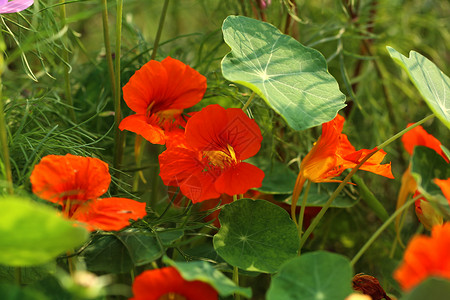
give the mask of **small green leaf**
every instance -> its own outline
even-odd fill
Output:
[[[225,78],[229,80],[245,86],[251,89],[266,101],[268,105],[284,118],[289,125],[296,130],[302,130],[322,124],[333,119],[339,110],[345,107],[345,97],[340,91],[336,80],[328,73],[326,61],[320,52],[304,46],[290,36],[282,34],[277,28],[270,24],[254,19],[241,16],[230,16],[225,19],[222,28],[225,42],[230,46],[231,52],[226,55],[222,61],[222,71]]]
[[[443,194],[440,188],[433,181],[433,179],[445,179],[450,178],[450,165],[438,154],[433,149],[422,146],[415,146],[411,162],[411,172],[417,183],[420,192],[432,202],[448,213],[450,213],[450,209],[448,201]]]
[[[450,281],[445,279],[439,278],[429,278],[416,287],[410,292],[401,298],[401,300],[414,300],[435,299],[446,299],[450,294]]]
[[[432,62],[420,54],[414,51],[410,51],[409,57],[404,56],[393,48],[387,46],[387,49],[392,58],[407,72],[411,80],[419,91],[426,102],[435,115],[448,127],[450,128],[450,78],[446,75]]]
[[[55,258],[64,252],[72,250],[86,241],[89,235],[88,231],[81,227],[75,227],[73,222],[67,220],[60,216],[56,210],[42,204],[39,204],[23,198],[9,196],[0,199],[0,244],[0,263],[9,266],[31,266],[45,263]]]
[[[299,257],[296,257],[284,263],[277,274],[272,278],[272,282],[267,294],[267,300],[324,300],[328,299],[339,300],[344,300],[352,291],[352,285],[351,285],[353,273],[349,260],[343,256],[323,251],[317,251],[303,254]]]
[[[239,287],[231,280],[222,273],[214,268],[210,263],[204,261],[186,262],[182,262],[174,261],[168,258],[169,257],[164,257],[163,260],[165,263],[175,267],[179,271],[183,278],[189,281],[199,280],[207,283],[213,287],[218,291],[219,295],[224,297],[232,295],[235,293],[242,295],[249,298],[252,296],[252,292],[250,288]]]
[[[286,211],[280,207],[267,201],[263,200],[240,199],[223,207],[219,215],[219,220],[221,225],[220,229],[213,239],[214,247],[219,255],[227,262],[232,265],[244,270],[251,271],[270,273],[276,272],[281,264],[287,260],[296,256],[299,245],[299,240],[296,225],[291,219]]]

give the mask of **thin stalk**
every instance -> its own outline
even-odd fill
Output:
[[[306,205],[307,199],[311,184],[311,181],[308,181],[307,184],[304,194],[303,200],[301,206],[301,207],[298,224],[297,227],[298,231],[299,239],[301,239],[303,231],[303,224],[304,216]],[[299,256],[301,253],[301,249],[299,249],[298,254]]]
[[[398,215],[407,208],[411,205],[418,199],[423,196],[421,195],[412,199],[407,202],[399,209],[394,212],[386,221],[371,237],[364,245],[354,257],[351,261],[350,263],[352,268],[359,259],[367,250],[371,245],[379,236],[395,219],[397,215]]]
[[[115,79],[113,62],[112,55],[110,40],[109,32],[108,11],[107,0],[101,0],[103,5],[102,17],[103,25],[103,31],[104,43],[106,54],[106,58],[107,62],[108,72],[110,79],[111,89],[112,91],[113,99],[115,99],[115,92],[116,94],[115,85]]]
[[[233,277],[232,275],[233,282],[237,285],[235,286],[239,286],[239,272],[238,267],[234,266],[236,267],[233,267]],[[240,295],[236,293],[234,295],[234,299],[236,300],[240,300]]]
[[[71,93],[70,76],[71,68],[69,62],[69,52],[66,46],[64,45],[63,44],[62,56],[64,60],[65,69],[64,76],[64,86],[66,99],[67,103],[70,107],[69,110],[70,116],[73,122],[76,123],[76,117],[73,105],[73,102]],[[65,0],[60,0],[60,15],[62,27],[63,27],[67,26],[66,21],[66,13]]]
[[[247,110],[255,96],[255,92],[252,92],[252,93],[247,101],[242,108],[243,111],[245,112]]]
[[[365,156],[357,166],[353,168],[330,197],[306,231],[302,237],[300,244],[300,251],[309,236],[316,227],[327,210],[331,205],[333,201],[341,191],[345,185],[361,166],[372,156],[379,150],[385,147],[394,141],[402,136],[402,135],[416,127],[430,119],[434,117],[434,115],[429,115],[408,128],[406,128],[384,142],[375,148],[376,150],[372,152]]]
[[[232,198],[233,196],[233,202],[237,201],[238,199],[237,195],[233,195]]]
[[[117,171],[115,172],[115,176],[118,180],[120,177],[120,169],[122,161],[124,144],[123,146],[123,135],[119,128],[119,124],[121,120],[121,73],[120,68],[121,46],[122,17],[123,11],[123,0],[116,0],[117,7],[116,16],[116,36],[115,59],[115,92],[114,96],[115,118],[115,137],[114,160],[113,166]],[[116,190],[116,187],[113,187],[113,194]]]
[[[151,60],[154,60],[156,57],[157,52],[162,31],[166,15],[169,2],[169,0],[165,0],[162,10],[159,23],[157,32],[156,34],[152,52],[151,56]]]
[[[296,213],[296,208],[299,196],[300,195],[303,188],[303,186],[306,180],[300,171],[297,177],[293,193],[291,200],[291,217],[292,219],[296,224],[298,227]]]

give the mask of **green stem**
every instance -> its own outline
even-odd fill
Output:
[[[400,214],[400,213],[411,205],[418,199],[423,196],[420,195],[412,199],[407,202],[400,208],[393,213],[386,221],[372,236],[364,245],[354,257],[351,261],[352,268],[359,259],[384,230],[395,220],[396,216]]]
[[[374,212],[380,220],[384,222],[389,218],[389,214],[388,213],[384,207],[367,186],[363,180],[363,179],[356,175],[354,175],[353,178],[354,183],[356,184],[360,194],[361,198]]]
[[[247,101],[242,108],[243,111],[245,112],[247,110],[255,96],[255,92],[252,92],[252,93]]]
[[[120,68],[121,46],[122,17],[123,11],[123,0],[116,0],[117,7],[116,16],[116,36],[115,59],[115,92],[114,97],[115,117],[115,137],[114,160],[113,165],[116,170],[115,176],[118,180],[120,177],[120,169],[122,161],[123,153],[123,135],[119,128],[119,124],[121,120],[121,72]],[[113,186],[112,193],[115,193],[117,187]]]
[[[233,198],[233,202],[237,201],[238,199],[236,194],[232,196]]]
[[[330,197],[306,231],[302,237],[300,244],[300,251],[309,236],[316,227],[327,210],[331,205],[333,201],[341,191],[345,185],[361,166],[380,149],[385,147],[394,141],[399,138],[404,134],[409,131],[423,123],[432,118],[435,115],[429,115],[411,126],[401,131],[381,144],[375,148],[376,150],[366,155],[357,166],[353,168]]]
[[[115,81],[114,68],[113,64],[111,47],[110,40],[109,32],[108,11],[107,0],[102,0],[103,8],[102,14],[103,28],[104,46],[105,44],[106,57],[108,70],[113,98],[115,99],[115,92],[116,94],[115,85]]]
[[[71,118],[74,123],[76,123],[76,117],[73,105],[72,95],[71,94],[70,75],[71,69],[69,61],[69,52],[66,46],[67,45],[63,45],[63,51],[62,55],[64,62],[65,67],[64,78],[64,86],[66,99],[67,103],[70,107],[69,111],[70,115]],[[66,13],[65,0],[60,0],[60,14],[62,27],[67,26],[66,21]]]
[[[160,39],[162,32],[163,27],[166,15],[169,2],[169,0],[165,0],[162,10],[159,23],[157,32],[155,38],[154,44],[151,56],[151,60],[154,60],[156,57]]]
[[[235,286],[239,286],[239,272],[238,267],[234,266],[236,267],[233,267],[233,278],[232,276],[233,282],[237,285]],[[236,293],[234,295],[234,299],[236,300],[240,300],[240,295]]]
[[[303,224],[304,216],[306,205],[307,199],[311,184],[311,181],[308,180],[301,206],[300,214],[299,216],[298,227],[297,225],[298,231],[299,239],[301,239],[303,231]],[[298,254],[299,256],[301,253],[301,249],[299,249]]]

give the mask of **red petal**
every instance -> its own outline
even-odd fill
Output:
[[[117,231],[129,225],[129,220],[131,219],[135,220],[143,217],[146,215],[145,204],[140,202],[125,198],[104,198],[91,201],[88,205],[81,207],[73,214],[72,218],[88,225],[88,229],[92,231],[98,229],[109,231]]]
[[[131,300],[158,300],[165,295],[172,293],[183,297],[188,300],[211,300],[218,299],[218,294],[216,290],[206,283],[201,281],[187,281],[183,279],[177,270],[173,267],[166,267],[164,268],[145,271],[136,277],[132,287],[134,296]]]
[[[159,127],[158,125],[154,125],[147,122],[145,115],[140,114],[136,114],[127,117],[123,119],[119,125],[119,130],[127,130],[135,133],[140,135],[151,143],[156,144],[165,144],[165,135],[164,130]]]
[[[46,200],[53,202],[62,202],[68,199],[82,201],[98,198],[106,192],[109,186],[111,179],[108,169],[108,165],[104,162],[96,158],[77,156],[69,154],[64,156],[54,155],[45,156],[34,168],[30,177],[33,193]]]
[[[262,181],[265,175],[263,171],[257,167],[245,162],[243,162],[236,165],[225,170],[222,174],[215,182],[215,186],[216,190],[220,193],[225,193],[231,195],[243,194],[252,188],[257,188],[262,186]]]
[[[422,126],[417,126],[403,135],[401,140],[402,140],[405,149],[411,156],[415,146],[425,146],[434,150],[444,158],[448,161],[447,157],[443,152],[441,148],[441,142],[433,136],[425,131]],[[406,126],[409,127],[415,123],[411,123]]]

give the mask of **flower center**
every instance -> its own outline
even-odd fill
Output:
[[[152,119],[152,117],[157,119],[156,121],[159,126],[161,126],[168,122],[172,122],[177,116],[181,114],[183,110],[181,109],[174,109],[158,110],[158,108],[154,109],[155,103],[156,102],[151,102],[147,108],[146,115],[148,119]]]
[[[158,300],[187,300],[187,298],[181,295],[176,293],[171,292],[166,294],[165,294],[161,296]]]
[[[223,169],[224,168],[233,164],[237,163],[237,160],[235,152],[232,146],[231,145],[227,145],[227,149],[210,151],[204,151],[203,153],[209,160],[212,165],[217,166]]]

